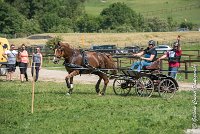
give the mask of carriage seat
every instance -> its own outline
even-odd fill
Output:
[[[160,68],[160,62],[159,61],[155,61],[149,66],[144,67],[145,70],[156,71],[154,70],[159,70]]]

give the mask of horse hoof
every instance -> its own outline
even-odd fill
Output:
[[[96,93],[99,93],[100,91],[100,89],[96,89]]]
[[[97,94],[100,96],[104,96],[104,93],[100,92],[102,93]]]
[[[68,96],[72,95],[70,93],[66,93],[67,97]]]
[[[98,96],[102,96],[101,92],[100,94],[99,92]]]

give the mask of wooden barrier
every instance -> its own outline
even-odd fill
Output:
[[[184,70],[180,70],[179,72],[181,72],[185,73],[185,79],[188,79],[188,73],[193,73],[193,71],[189,71],[188,68],[189,67],[192,65],[190,64],[196,62],[194,63],[199,62],[200,62],[200,60],[191,60],[190,56],[195,56],[193,55],[186,55],[184,56],[189,56],[189,60],[183,60],[179,63],[184,63]],[[130,58],[130,64],[131,62],[130,67],[132,63],[132,61],[131,63],[132,59],[137,59],[139,58],[131,55],[116,55],[112,57],[115,58],[116,58],[117,66],[118,69],[122,67],[122,65],[123,61],[119,59],[122,58]],[[163,59],[165,60],[161,60],[160,63],[160,69],[163,70],[163,61],[167,61],[167,59]]]

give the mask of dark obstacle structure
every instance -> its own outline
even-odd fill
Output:
[[[59,43],[55,44],[55,50],[54,57],[53,61],[55,64],[59,62],[59,60],[63,57],[65,61],[64,62],[65,67],[68,73],[65,78],[68,89],[67,94],[71,94],[73,90],[73,77],[80,74],[94,74],[99,76],[99,78],[95,86],[96,92],[100,95],[104,95],[106,91],[107,84],[109,83],[109,78],[107,74],[108,70],[114,75],[118,72],[117,71],[115,63],[110,54],[96,52],[86,51],[81,50],[72,48],[68,43],[57,42]],[[103,79],[104,83],[103,90],[102,88],[101,92],[99,87],[102,79]]]

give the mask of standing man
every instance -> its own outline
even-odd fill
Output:
[[[168,72],[169,70],[168,75],[171,76],[172,78],[176,78],[176,75],[178,71],[178,69],[180,66],[180,61],[182,53],[182,51],[179,43],[178,42],[174,42],[173,45],[173,49],[169,51],[159,58],[158,60],[164,59],[164,58],[168,57],[168,63],[169,65]]]
[[[137,69],[137,71],[140,71],[143,67],[150,66],[156,59],[157,55],[157,51],[155,49],[155,42],[154,40],[150,40],[148,43],[148,47],[143,51],[136,54],[133,54],[133,56],[139,56],[139,57],[143,55],[145,56],[140,58],[142,59],[142,61],[138,61],[133,63],[131,67],[132,70]]]
[[[33,77],[33,72],[35,71],[36,76],[35,81],[35,83],[38,79],[39,75],[39,70],[40,70],[42,66],[42,60],[43,62],[42,58],[42,55],[40,51],[40,49],[38,46],[36,49],[36,53],[33,53],[32,58],[32,65],[31,72]],[[34,71],[34,66],[35,66],[35,70]]]
[[[18,53],[15,49],[14,51],[15,46],[16,45],[12,44],[11,43],[10,50],[6,50],[3,54],[3,57],[5,57],[5,59],[7,54],[7,59],[8,62],[6,66],[8,71],[7,75],[6,76],[6,80],[8,80],[12,81],[13,79],[13,73],[15,72],[16,68],[16,58]]]

